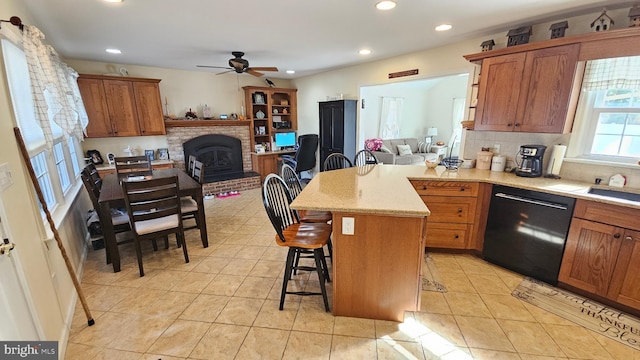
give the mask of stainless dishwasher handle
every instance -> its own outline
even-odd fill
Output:
[[[564,210],[568,210],[567,206],[559,204],[542,201],[523,197],[519,196],[502,193],[496,193],[495,196],[498,197],[516,201],[524,202],[532,204],[537,205]]]

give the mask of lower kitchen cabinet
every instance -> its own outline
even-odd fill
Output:
[[[601,296],[627,306],[640,310],[640,230],[637,220],[640,216],[640,210],[582,200],[577,200],[559,275],[560,282],[596,295]]]

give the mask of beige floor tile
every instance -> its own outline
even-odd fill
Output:
[[[114,286],[84,284],[82,287],[89,309],[100,311],[109,311],[116,305],[137,291],[135,288]]]
[[[460,315],[484,317],[489,318],[493,316],[485,305],[480,296],[474,293],[448,292],[444,294],[444,296],[451,310],[454,315]]]
[[[333,335],[331,351],[331,359],[336,360],[371,359],[375,359],[377,356],[377,339],[370,339],[337,335]]]
[[[456,315],[455,318],[458,325],[468,347],[473,348],[511,352],[515,352],[515,350],[506,336],[498,324],[494,319],[483,318],[467,316],[460,316]]]
[[[332,335],[313,333],[292,331],[289,337],[284,353],[283,360],[329,360],[331,349]]]
[[[640,353],[639,344],[632,344],[633,346],[629,346],[599,334],[593,334],[592,334],[598,343],[603,346],[608,353],[616,360],[640,360]]]
[[[273,300],[266,300],[263,305],[254,322],[253,326],[286,330],[291,330],[297,314],[300,304],[297,302],[289,302],[284,304],[283,310],[279,310],[279,301]]]
[[[472,274],[474,273],[466,275],[478,293],[483,294],[488,294],[511,295],[512,290],[508,288],[505,284],[497,275],[493,274]]]
[[[421,291],[421,306],[420,311],[424,312],[442,314],[452,314],[451,310],[448,305],[444,297],[444,293],[429,291]]]
[[[545,329],[558,345],[564,353],[570,358],[583,359],[608,360],[613,358],[609,354],[595,339],[591,332],[579,326],[574,326],[542,324]]]
[[[218,246],[210,255],[210,257],[234,258],[237,254],[243,247],[242,245],[226,244],[226,243]]]
[[[224,360],[230,360],[234,359],[244,340],[251,327],[213,323],[210,328],[205,334],[190,355],[190,358],[199,359]]]
[[[523,301],[522,303],[525,307],[531,314],[535,318],[537,322],[544,324],[551,324],[571,326],[577,325],[576,324],[563,318],[559,316],[546,311],[536,306]]]
[[[258,299],[240,298],[232,297],[227,303],[216,320],[217,323],[224,323],[229,324],[251,326],[256,318],[265,300]]]
[[[442,280],[447,289],[448,292],[458,292],[475,293],[476,291],[465,273],[452,273],[442,272],[441,274]]]
[[[465,347],[453,347],[439,351],[438,354],[431,352],[431,350],[427,348],[423,345],[423,350],[426,360],[469,360],[473,359],[471,353],[469,349]]]
[[[425,360],[423,349],[420,343],[410,342],[396,341],[392,339],[376,339],[377,355],[377,360],[409,359],[416,360]]]
[[[333,333],[336,335],[341,335],[358,337],[369,338],[376,338],[375,321],[370,319],[365,319],[349,317],[336,316],[334,319],[334,328]]]
[[[467,345],[455,319],[453,315],[432,314],[424,313],[415,313],[414,316],[416,324],[426,329],[426,333],[419,338],[423,343],[428,342],[452,344],[450,346],[459,346],[466,347]]]
[[[131,316],[130,314],[107,312],[102,315],[94,325],[85,327],[74,335],[70,337],[69,341],[73,343],[86,345],[101,348],[105,348],[113,342],[121,330],[122,326]]]
[[[232,259],[228,258],[216,257],[209,257],[199,263],[192,271],[195,272],[213,273],[214,274],[220,273],[220,271],[230,263]]]
[[[465,273],[470,274],[496,274],[491,264],[479,258],[477,258],[471,255],[462,255],[456,258],[456,260]]]
[[[257,262],[257,260],[245,259],[231,259],[233,260],[226,265],[220,272],[222,274],[230,275],[247,276],[251,271]]]
[[[432,331],[427,328],[414,319],[413,315],[406,313],[404,322],[401,323],[393,321],[375,320],[376,339],[390,339],[398,341],[416,342],[420,342],[420,337],[427,334]]]
[[[441,272],[456,273],[462,273],[463,269],[460,266],[455,259],[456,255],[431,253],[431,257],[432,257],[436,265],[438,272],[443,273]]]
[[[566,357],[554,357],[537,355],[525,354],[519,354],[520,358],[523,360],[564,360],[569,359]]]
[[[543,327],[539,323],[507,320],[500,320],[499,318],[498,323],[509,339],[516,350],[521,353],[558,357],[565,356],[562,350],[556,344]]]
[[[262,225],[254,225],[244,224],[243,226],[238,229],[235,233],[236,234],[251,235],[257,234],[260,230],[262,227]]]
[[[141,285],[142,288],[150,289],[165,290],[169,290],[177,284],[179,284],[182,280],[188,273],[183,271],[166,270],[162,269],[162,270],[154,270],[154,276],[148,281]],[[144,277],[147,277],[146,271]]]
[[[274,329],[261,328],[257,327],[252,327],[246,337],[237,355],[236,359],[245,359],[249,360],[254,359],[272,359],[276,360],[282,358],[287,342],[289,334],[289,331]]]
[[[120,350],[100,348],[81,344],[69,343],[66,349],[65,358],[67,360],[83,360],[87,359],[98,360],[109,360],[113,359],[126,360],[138,360],[143,358],[142,353],[124,351]]]
[[[247,275],[233,296],[242,297],[262,299],[266,299],[275,281],[275,278],[256,277],[248,276]]]
[[[495,273],[500,277],[507,286],[507,287],[513,291],[523,280],[524,276],[509,270],[495,266],[494,269]]]
[[[116,305],[111,311],[134,314],[142,314],[158,316],[163,316],[174,319],[184,311],[190,304],[196,298],[197,294],[183,293],[149,289],[137,289],[137,291]]]
[[[510,295],[480,294],[480,296],[495,319],[503,319],[535,322],[536,320],[526,308],[521,301]]]
[[[284,264],[286,260],[288,251],[288,247],[270,246],[265,252],[261,258],[265,260],[278,261]],[[273,237],[268,244],[274,243]]]
[[[284,269],[285,265],[285,261],[275,261],[263,259],[259,259],[249,274],[251,276],[269,277],[276,278],[281,278],[280,274]]]
[[[214,274],[204,273],[190,272],[182,278],[182,281],[177,284],[170,289],[172,291],[184,292],[195,293],[200,293],[215,279],[216,275]]]
[[[189,355],[212,324],[210,323],[196,321],[176,320],[173,324],[172,323],[147,351],[147,352],[178,357],[188,357]]]
[[[325,312],[324,309],[321,309],[316,305],[312,303],[301,303],[293,326],[293,330],[298,331],[312,332],[328,334],[333,334],[334,322],[334,316],[330,313]]]
[[[214,322],[231,298],[229,297],[216,295],[200,294],[194,300],[182,313],[178,318],[185,320],[203,321],[208,322]]]
[[[142,356],[141,360],[159,360],[157,359],[166,360],[184,360],[185,358],[180,357],[176,357],[164,355],[156,354],[146,353]]]
[[[219,274],[203,289],[202,293],[218,295],[227,296],[233,296],[236,291],[242,283],[244,279],[244,276],[229,275]]]
[[[114,340],[107,347],[122,350],[140,352],[145,352],[162,334],[173,322],[170,318],[164,317],[141,314],[130,314],[125,322],[121,323],[120,327]]]
[[[236,258],[249,259],[253,259],[257,260],[261,258],[265,251],[266,251],[267,247],[261,246],[246,245],[236,254]],[[243,238],[246,239],[246,235],[239,235]]]
[[[514,352],[506,352],[490,350],[483,349],[469,348],[473,356],[473,359],[478,360],[521,360],[520,356]]]

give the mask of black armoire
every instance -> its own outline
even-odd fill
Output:
[[[320,158],[320,169],[322,172],[325,159],[332,153],[342,153],[353,161],[356,151],[356,134],[357,100],[336,100],[334,101],[319,102],[319,118],[320,122],[319,126],[320,132],[319,136]]]

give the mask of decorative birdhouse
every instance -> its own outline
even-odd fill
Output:
[[[487,40],[481,43],[482,52],[489,51],[493,49],[493,46],[495,46],[495,43],[493,39],[489,40]]]
[[[549,30],[551,31],[551,35],[550,38],[553,39],[557,38],[561,38],[565,36],[565,31],[568,27],[568,21],[564,21],[556,23],[555,23],[550,26]]]
[[[507,33],[508,39],[507,47],[516,45],[525,44],[529,42],[529,38],[532,33],[532,26],[525,26],[518,28],[509,30],[508,35]]]
[[[612,18],[606,14],[606,9],[605,9],[598,18],[597,18],[592,22],[590,26],[596,32],[604,31],[608,30],[612,27],[611,26],[615,24]]]
[[[629,27],[640,27],[640,5],[635,5],[637,6],[632,7],[629,12]]]

